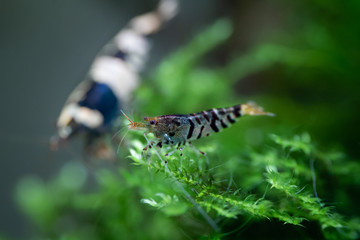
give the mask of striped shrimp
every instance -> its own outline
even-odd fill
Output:
[[[96,154],[104,152],[111,152],[107,155],[112,156],[112,151],[98,151],[97,147],[93,147],[93,145],[99,145],[100,149],[104,148],[101,143],[105,135],[113,131],[115,121],[119,114],[119,107],[129,103],[132,96],[132,92],[139,86],[140,73],[144,67],[151,46],[148,37],[160,30],[163,26],[176,15],[178,7],[178,0],[160,0],[158,5],[154,11],[135,17],[108,43],[103,48],[96,57],[86,78],[73,90],[60,113],[56,124],[57,134],[50,139],[50,143],[51,149],[56,150],[63,143],[76,136],[83,135],[85,139],[85,148],[88,152],[90,150]]]
[[[177,150],[180,150],[180,157],[182,157],[182,151],[186,144],[198,139],[209,136],[214,133],[219,132],[235,123],[241,116],[248,115],[261,115],[274,116],[274,113],[264,112],[262,108],[252,103],[245,104],[241,104],[226,108],[220,108],[189,114],[177,114],[165,115],[149,118],[151,117],[144,117],[145,122],[136,122],[132,121],[123,113],[130,122],[129,129],[138,130],[146,130],[144,136],[148,143],[143,150],[145,151],[149,148],[151,148],[155,145],[160,148],[164,145],[176,146],[175,150],[165,155],[168,156]],[[146,136],[149,133],[153,133],[157,141],[154,143],[150,142]],[[200,151],[204,155],[206,154]]]

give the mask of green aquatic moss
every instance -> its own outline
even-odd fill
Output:
[[[135,104],[140,110],[135,112],[135,120],[141,119],[145,114],[152,116],[175,113],[187,113],[200,111],[208,108],[229,106],[254,99],[268,111],[277,113],[277,117],[245,117],[229,129],[193,143],[196,148],[206,152],[206,157],[188,147],[183,150],[182,166],[180,170],[180,157],[178,152],[165,159],[166,150],[150,150],[143,152],[146,142],[141,132],[130,132],[126,137],[124,147],[120,148],[119,161],[123,167],[114,166],[110,169],[89,169],[79,162],[67,162],[56,177],[51,181],[47,182],[35,177],[24,178],[19,184],[16,191],[16,199],[23,212],[31,219],[38,231],[35,239],[133,239],[236,238],[264,238],[264,234],[270,234],[270,237],[298,239],[359,239],[360,230],[357,203],[350,194],[360,183],[358,162],[341,150],[341,143],[333,147],[329,142],[315,141],[311,138],[324,140],[325,125],[309,119],[315,111],[292,100],[286,95],[268,94],[252,95],[250,99],[239,95],[236,84],[239,79],[258,72],[265,71],[273,66],[313,68],[326,66],[331,59],[324,57],[323,52],[315,49],[306,51],[271,43],[263,43],[245,53],[236,54],[221,66],[212,67],[204,63],[205,56],[225,42],[232,33],[232,27],[228,20],[220,20],[198,35],[188,44],[165,59],[155,71],[141,86],[136,93]],[[317,110],[324,117],[328,116],[325,106],[319,103]],[[310,125],[298,129],[305,122]],[[308,63],[309,58],[317,60]],[[323,127],[322,131],[313,130]]]
[[[153,153],[145,159],[141,157],[143,144],[137,140],[132,140],[132,145],[130,158],[134,163],[127,169],[123,168],[119,171],[100,170],[95,173],[95,179],[98,185],[97,189],[84,191],[86,174],[84,166],[77,162],[70,162],[63,168],[59,177],[47,184],[36,178],[24,179],[18,186],[17,196],[21,207],[35,222],[45,236],[58,236],[95,239],[111,239],[117,236],[133,238],[166,238],[170,236],[181,239],[184,233],[192,237],[202,235],[225,236],[229,231],[224,231],[230,223],[241,226],[245,219],[250,219],[251,223],[258,222],[265,224],[275,220],[288,226],[283,231],[292,231],[292,225],[299,226],[306,233],[308,223],[314,223],[325,238],[357,238],[360,230],[359,219],[338,213],[336,206],[328,203],[316,196],[313,184],[320,185],[321,178],[318,183],[312,175],[325,170],[313,168],[308,164],[300,165],[313,157],[316,161],[326,161],[319,156],[335,155],[324,152],[317,156],[317,151],[309,140],[308,134],[290,139],[272,135],[270,138],[276,143],[266,150],[259,152],[250,149],[251,154],[243,153],[249,166],[240,166],[233,171],[232,179],[219,169],[224,168],[224,164],[210,163],[208,167],[205,159],[189,149],[184,149],[182,172],[179,167],[180,161],[178,155],[168,157],[167,166]],[[185,194],[184,190],[197,203],[216,224],[219,229],[213,229]],[[253,181],[243,183],[237,178],[243,175],[252,175]],[[337,167],[337,158],[332,158],[333,168]],[[349,169],[348,175],[358,174]],[[284,148],[289,151],[284,159]],[[193,221],[197,222],[195,226],[189,226]],[[69,180],[77,185],[68,185]],[[300,164],[287,164],[288,161]],[[179,183],[184,189],[179,188]],[[138,231],[139,226],[143,231]]]

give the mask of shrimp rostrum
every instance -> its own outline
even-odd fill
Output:
[[[147,146],[144,149],[144,151],[151,148],[155,145],[161,148],[165,145],[176,146],[176,149],[172,152],[165,155],[168,156],[177,150],[181,151],[186,144],[198,139],[205,137],[229,127],[237,121],[241,117],[247,115],[263,115],[274,116],[273,113],[264,112],[262,108],[252,103],[245,104],[241,104],[226,108],[218,108],[191,114],[177,114],[165,115],[154,117],[144,117],[145,122],[136,122],[132,121],[124,114],[126,118],[130,121],[129,129],[138,130],[145,130],[144,135],[148,142]],[[153,133],[157,142],[150,142],[146,136],[149,133]],[[179,156],[183,156],[181,152]],[[205,155],[202,151],[201,153]]]

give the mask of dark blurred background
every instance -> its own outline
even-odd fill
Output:
[[[309,131],[327,146],[337,146],[344,149],[352,158],[358,158],[360,146],[358,120],[360,103],[359,98],[359,52],[360,29],[358,25],[360,13],[360,3],[354,0],[345,2],[335,1],[330,3],[322,1],[298,1],[291,3],[284,1],[239,1],[202,0],[182,2],[179,14],[167,27],[153,38],[154,45],[146,73],[152,70],[162,58],[178,47],[186,43],[194,34],[220,17],[229,17],[234,25],[234,32],[229,41],[212,55],[208,62],[219,65],[225,64],[229,58],[248,52],[260,43],[269,41],[277,44],[280,48],[268,47],[275,56],[269,67],[245,76],[235,85],[239,95],[250,98],[254,94],[270,94],[274,99],[278,98],[278,105],[297,106],[296,114],[289,118],[297,128]],[[133,17],[153,9],[157,1],[84,0],[72,1],[19,0],[0,3],[0,60],[2,85],[0,96],[3,111],[0,130],[1,150],[0,184],[2,192],[0,200],[0,233],[16,237],[25,237],[30,230],[25,218],[18,210],[13,200],[16,183],[23,176],[31,174],[36,175],[43,179],[49,179],[64,163],[64,159],[74,159],[80,155],[76,146],[74,151],[61,151],[51,157],[48,150],[47,141],[54,132],[55,121],[69,93],[84,77],[97,51]]]

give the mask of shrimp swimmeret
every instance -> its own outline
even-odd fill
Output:
[[[161,148],[164,145],[168,145],[172,146],[177,145],[176,150],[180,150],[180,156],[182,156],[182,150],[186,144],[203,137],[207,137],[213,133],[218,132],[234,124],[241,116],[248,115],[261,115],[274,116],[274,113],[264,112],[262,108],[252,103],[245,104],[241,104],[226,108],[220,108],[189,114],[177,114],[165,115],[149,118],[151,117],[144,117],[145,122],[136,122],[132,121],[123,113],[130,122],[129,129],[136,130],[145,130],[144,135],[148,142],[147,146],[144,149],[144,151],[154,146],[155,145]],[[145,135],[152,132],[157,140],[155,143],[149,142]],[[169,153],[164,156],[172,154],[173,152]],[[205,155],[202,151],[201,153]]]

